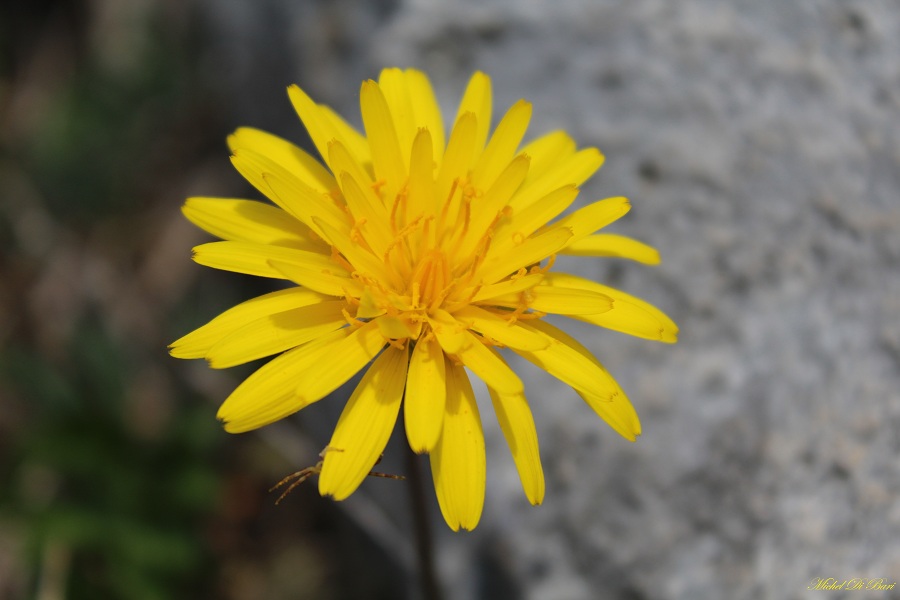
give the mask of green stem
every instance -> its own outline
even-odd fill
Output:
[[[423,600],[439,600],[443,598],[436,573],[434,558],[433,538],[429,524],[425,494],[419,457],[407,445],[407,472],[416,541],[420,588]]]

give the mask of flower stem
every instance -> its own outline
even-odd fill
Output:
[[[419,457],[407,445],[407,471],[415,534],[421,595],[423,600],[439,600],[443,598],[435,570],[433,541],[427,513],[426,502]]]

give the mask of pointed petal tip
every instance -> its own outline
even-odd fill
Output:
[[[235,366],[234,363],[228,363],[226,364],[220,361],[218,358],[210,356],[204,356],[204,358],[207,363],[208,367],[214,369],[218,370],[228,368]]]
[[[243,433],[250,430],[237,427],[231,422],[227,420],[223,417],[221,415],[217,415],[217,419],[221,424],[225,432],[232,434]]]
[[[639,422],[638,424],[634,425],[631,430],[626,430],[618,431],[622,437],[628,441],[633,443],[637,441],[637,438],[641,436],[641,430]]]
[[[334,501],[339,502],[344,500],[351,495],[353,490],[348,493],[340,493],[340,490],[333,489],[333,486],[326,487],[322,484],[323,480],[320,475],[318,489],[320,496],[324,498],[328,498]]]
[[[605,160],[605,156],[599,149],[594,147],[590,147],[585,149],[585,150],[590,152],[594,157],[595,160],[598,161],[597,170],[604,164]]]
[[[286,87],[289,98],[293,99],[293,97],[298,96],[306,97],[307,96],[299,86],[298,84],[291,84]]]

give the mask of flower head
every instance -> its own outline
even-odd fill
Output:
[[[478,407],[465,366],[486,384],[530,503],[543,501],[544,483],[535,427],[522,382],[497,350],[506,347],[569,385],[621,435],[632,441],[641,432],[637,415],[620,387],[585,347],[541,318],[550,312],[648,339],[674,343],[678,327],[648,303],[593,281],[552,270],[556,254],[624,257],[651,264],[660,261],[657,251],[633,239],[596,232],[629,211],[626,198],[602,199],[557,219],[575,200],[579,187],[605,160],[596,148],[577,150],[571,138],[559,130],[521,146],[532,111],[527,101],[515,102],[490,134],[491,88],[489,77],[475,72],[464,94],[448,138],[429,80],[416,70],[385,69],[378,80],[362,83],[360,99],[365,136],[293,85],[288,93],[325,165],[291,143],[257,129],[239,128],[228,140],[235,168],[275,205],[240,199],[188,198],[183,210],[190,221],[223,240],[195,247],[193,260],[205,266],[293,282],[294,286],[241,303],[171,345],[173,357],[207,359],[213,368],[223,368],[278,354],[239,385],[218,410],[228,432],[244,432],[280,420],[327,395],[369,365],[341,414],[321,467],[319,491],[340,500],[354,492],[383,452],[402,405],[407,438],[413,450],[429,454],[439,506],[450,528],[474,529],[481,515],[485,485],[485,449]]]

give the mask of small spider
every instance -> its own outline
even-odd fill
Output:
[[[277,490],[292,480],[294,480],[278,498],[275,502],[276,506],[292,491],[310,477],[320,473],[323,465],[323,460],[319,460],[316,464],[305,468],[288,475],[267,491],[272,492]],[[384,473],[375,471],[370,471],[367,476],[379,477],[396,480],[405,480],[405,476]],[[342,452],[342,449],[327,447],[319,453],[319,458],[324,459],[325,452],[334,451]],[[375,464],[379,464],[383,458],[383,454],[381,454]]]

